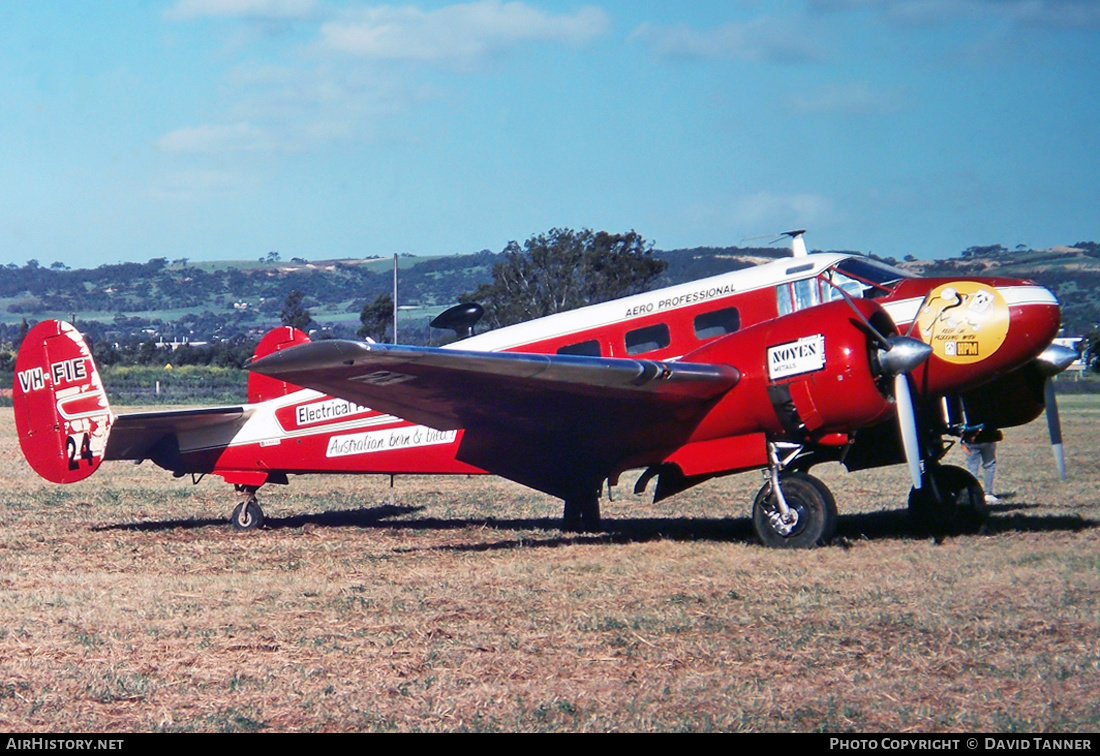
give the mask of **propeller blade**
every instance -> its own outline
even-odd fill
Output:
[[[909,387],[908,376],[903,373],[898,373],[894,379],[894,393],[899,426],[903,446],[914,489],[921,489],[921,478],[920,451],[915,410]]]
[[[1056,396],[1052,378],[1048,377],[1045,381],[1044,390],[1044,402],[1049,433],[1056,463],[1061,479],[1065,481],[1067,476],[1063,442]]]
[[[1080,356],[1075,350],[1056,344],[1051,344],[1039,355],[1036,361],[1042,374],[1046,376],[1044,387],[1044,398],[1049,432],[1056,463],[1062,480],[1066,481],[1066,469],[1060,421],[1054,387],[1052,378],[1069,367]]]

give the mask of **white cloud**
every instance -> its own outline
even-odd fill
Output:
[[[779,63],[798,63],[819,60],[823,55],[801,30],[799,23],[792,19],[784,21],[774,17],[762,17],[748,22],[727,24],[710,29],[698,30],[682,24],[668,27],[644,24],[637,28],[631,36],[649,47],[657,56],[676,58],[733,59]]]
[[[221,17],[263,19],[289,19],[305,17],[310,14],[316,5],[316,0],[181,0],[165,11],[165,18],[179,21],[205,17]]]
[[[584,44],[605,33],[611,23],[603,11],[593,7],[585,7],[572,14],[552,14],[520,2],[503,3],[498,0],[481,0],[472,3],[451,5],[430,12],[414,7],[380,6],[349,14],[321,26],[322,45],[328,49],[375,60],[405,60],[470,63],[526,42],[553,42],[572,45]]]
[[[184,127],[165,134],[158,141],[158,146],[166,152],[196,154],[266,150],[276,148],[276,140],[265,131],[248,123],[242,123],[214,125],[206,124],[193,127]]]
[[[425,10],[412,6],[381,6],[338,9],[309,0],[180,0],[170,12],[179,19],[219,15],[266,21],[283,14],[288,24],[277,24],[282,31],[293,26],[299,35],[259,35],[234,52],[241,59],[226,70],[223,110],[206,123],[178,128],[157,140],[161,151],[183,154],[217,154],[256,151],[303,152],[335,141],[375,139],[388,121],[422,103],[445,97],[436,84],[424,80],[420,66],[404,64],[426,62],[468,71],[497,55],[536,43],[579,46],[607,32],[611,20],[596,7],[584,7],[568,13],[554,13],[520,2],[482,0]]]
[[[784,229],[792,227],[806,227],[811,228],[825,226],[833,214],[832,203],[826,197],[810,193],[778,194],[768,191],[762,191],[754,194],[736,198],[727,212],[730,220],[736,226],[753,230],[754,233],[765,229]]]
[[[149,194],[155,199],[191,201],[198,201],[231,195],[237,188],[238,177],[231,173],[212,170],[193,169],[167,173],[150,189]]]
[[[844,83],[827,85],[815,91],[795,94],[788,97],[788,107],[792,112],[805,115],[831,113],[865,115],[886,114],[899,112],[905,108],[905,102],[898,93],[877,91],[866,81]]]

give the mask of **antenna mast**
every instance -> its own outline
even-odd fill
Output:
[[[783,232],[782,235],[791,238],[791,245],[792,257],[806,257],[808,253],[803,237],[806,231],[805,229]]]

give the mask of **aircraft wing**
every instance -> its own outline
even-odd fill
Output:
[[[159,463],[164,454],[171,454],[172,447],[178,454],[180,437],[189,434],[205,434],[213,445],[217,444],[219,439],[228,439],[242,426],[248,415],[248,410],[240,406],[230,407],[144,412],[118,415],[114,420],[103,459],[125,459],[140,460],[149,458]]]
[[[555,495],[563,495],[560,481],[584,476],[580,460],[596,460],[613,465],[642,450],[677,446],[711,405],[737,383],[740,374],[732,366],[562,355],[466,351],[330,340],[299,345],[264,357],[249,366],[255,372],[314,389],[441,430],[465,429],[458,459]]]

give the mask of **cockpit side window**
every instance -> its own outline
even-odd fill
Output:
[[[849,277],[833,268],[823,273],[821,282],[822,286],[823,301],[832,301],[844,298],[841,289],[851,298],[863,298],[867,290],[872,288],[871,286]]]
[[[781,316],[816,305],[828,300],[822,298],[818,278],[808,278],[778,285],[776,288],[778,311]]]

